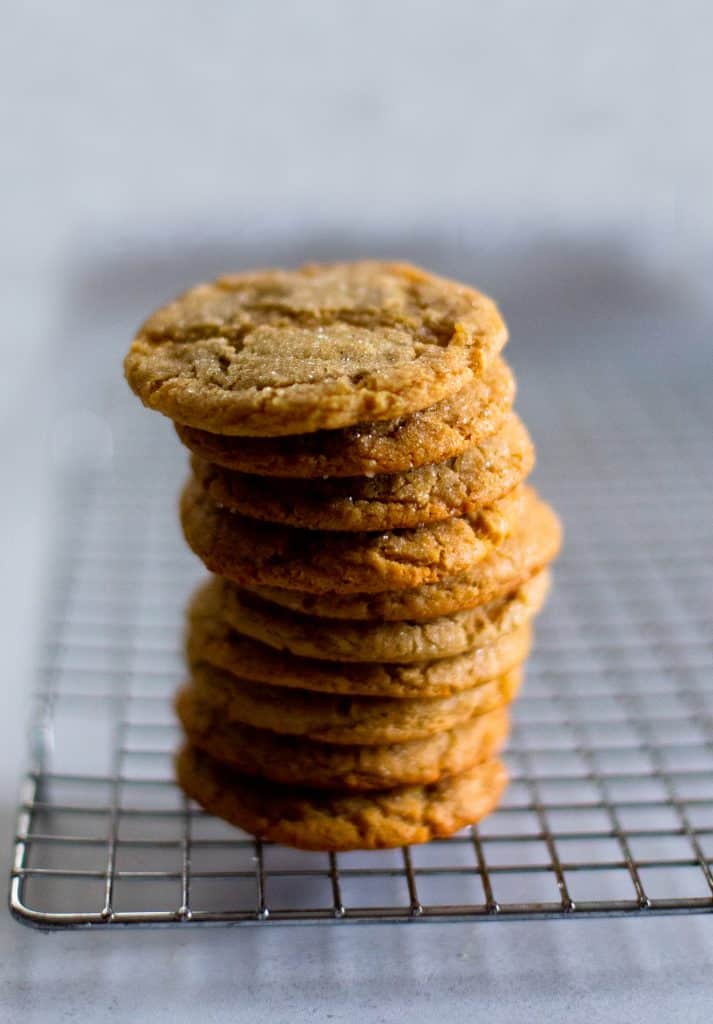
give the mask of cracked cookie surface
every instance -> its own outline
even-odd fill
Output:
[[[392,419],[422,409],[460,390],[484,370],[507,340],[506,328],[494,303],[480,292],[405,264],[365,261],[223,276],[213,283],[198,285],[154,313],[138,331],[124,363],[129,385],[146,405],[183,424],[220,434],[258,436],[280,436],[348,426],[361,421]]]

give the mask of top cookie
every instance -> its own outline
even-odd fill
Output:
[[[364,421],[397,418],[426,407],[458,391],[484,370],[506,341],[506,328],[494,303],[480,292],[404,264],[365,261],[302,268],[296,271],[271,270],[221,277],[215,283],[198,285],[152,315],[139,331],[125,360],[126,379],[145,404],[186,425],[225,435],[278,436],[340,428]]]

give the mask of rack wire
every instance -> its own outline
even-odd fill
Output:
[[[713,549],[711,417],[704,387],[684,394],[659,376],[633,386],[620,372],[601,368],[570,407],[562,397],[572,390],[549,366],[547,381],[529,367],[526,413],[542,452],[538,483],[562,514],[568,534],[550,603],[541,620],[507,755],[512,781],[502,806],[482,823],[447,839],[408,849],[333,855],[301,852],[258,841],[205,814],[182,796],[171,780],[171,753],[178,739],[170,698],[182,675],[180,647],[182,608],[199,571],[180,539],[173,509],[185,458],[161,417],[144,414],[121,395],[107,421],[115,453],[107,466],[62,469],[59,486],[54,578],[31,740],[32,762],[22,789],[10,899],[13,915],[40,928],[171,924],[467,920],[713,912]]]

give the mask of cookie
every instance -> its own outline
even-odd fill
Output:
[[[271,479],[227,470],[193,456],[192,473],[215,504],[261,520],[302,528],[335,531],[380,531],[414,527],[450,518],[470,515],[508,494],[528,475],[534,464],[534,447],[522,422],[513,414],[500,431],[448,462],[428,465],[401,473],[375,476],[302,481]]]
[[[493,301],[473,289],[404,264],[364,261],[224,276],[212,283],[198,285],[152,315],[138,331],[125,361],[126,380],[145,404],[183,424],[220,434],[256,436],[280,436],[348,426],[361,421],[392,419],[422,409],[460,390],[485,369],[506,341],[506,328]]]
[[[469,649],[465,653],[405,664],[386,661],[364,662],[323,660],[313,657],[301,657],[249,638],[236,631],[216,613],[210,614],[210,602],[204,602],[201,612],[197,607],[200,601],[194,601],[191,608],[187,638],[187,659],[190,666],[204,662],[245,679],[264,684],[333,693],[400,698],[409,697],[444,697],[501,675],[523,662],[529,653],[532,629],[528,622],[486,644]]]
[[[411,663],[449,657],[494,643],[532,619],[542,606],[549,588],[549,573],[540,572],[504,597],[483,605],[424,622],[359,622],[312,617],[272,604],[217,578],[199,591],[189,613],[192,628],[205,636],[207,631],[219,629],[215,621],[226,623],[236,631],[279,651],[285,650],[303,658],[347,662],[386,662]]]
[[[455,458],[498,429],[511,409],[515,394],[515,381],[512,373],[501,357],[496,357],[484,375],[476,378],[461,391],[419,411],[399,419],[360,423],[340,430],[330,430],[279,438],[232,437],[203,431],[177,423],[176,430],[182,442],[205,461],[231,469],[262,476],[312,479],[396,473]]]
[[[189,741],[195,747],[246,775],[260,777],[283,784],[295,784],[318,788],[363,791],[389,788],[399,785],[429,784],[444,776],[458,773],[497,754],[507,738],[510,717],[506,708],[498,709],[476,717],[448,731],[407,743],[376,746],[339,746],[303,740],[227,721],[203,700],[195,686],[181,688],[176,699],[176,711]]]
[[[433,583],[402,590],[380,593],[345,594],[337,590],[321,594],[276,587],[251,586],[250,590],[267,601],[317,617],[393,622],[430,620],[490,602],[508,593],[535,574],[555,558],[561,545],[561,524],[549,505],[531,495],[519,525],[503,543],[470,571]]]
[[[363,794],[354,793],[338,794],[323,790],[285,786],[244,776],[186,744],[176,758],[176,772],[178,783],[188,795],[209,812],[262,839],[304,849],[332,851],[397,847],[447,836],[479,820],[496,807],[507,783],[507,774],[501,762],[493,759],[426,786],[405,786]]]
[[[378,533],[346,533],[300,529],[261,522],[217,507],[193,477],[184,488],[180,509],[183,531],[188,544],[210,570],[246,586],[265,585],[319,593],[336,589],[339,593],[378,592],[399,588],[412,587],[463,571],[484,558],[518,521],[524,497],[519,489],[470,517],[456,518],[413,529]]]
[[[191,680],[200,695],[223,719],[266,730],[332,744],[354,744],[375,745],[406,742],[449,729],[466,720],[508,703],[514,698],[521,684],[522,670],[516,668],[502,676],[444,698],[419,698],[401,699],[356,697],[255,684],[205,664],[192,666]]]

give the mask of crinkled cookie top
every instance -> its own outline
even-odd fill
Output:
[[[398,417],[426,407],[461,389],[487,366],[506,341],[506,328],[493,301],[475,290],[404,264],[365,261],[304,267],[295,271],[271,270],[222,277],[213,283],[198,285],[152,315],[140,329],[124,362],[128,382],[145,404],[186,425],[225,435],[280,436],[348,426],[363,421]]]

